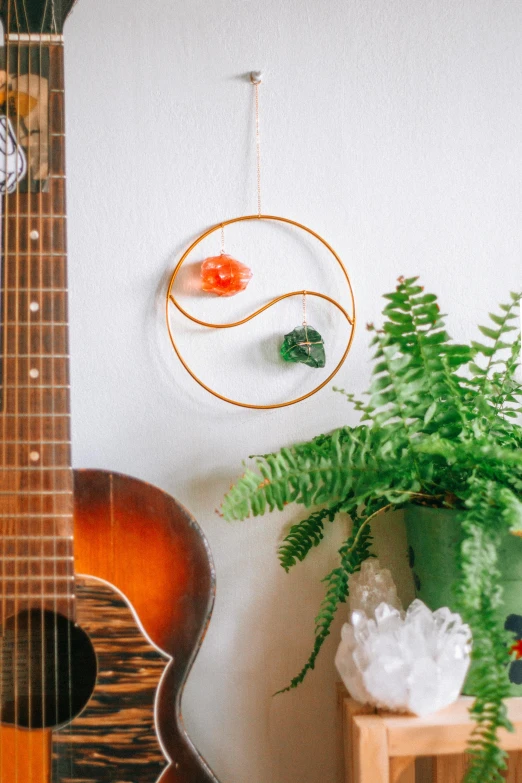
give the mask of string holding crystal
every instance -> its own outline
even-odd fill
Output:
[[[208,257],[202,262],[201,271],[202,290],[221,296],[232,296],[246,289],[252,275],[251,269],[225,252],[224,226],[221,224],[221,246],[220,255]],[[249,77],[254,87],[255,103],[255,132],[256,154],[258,216],[261,216],[261,155],[260,132],[259,86],[262,82],[262,73],[254,70]]]
[[[301,363],[313,368],[318,369],[325,367],[326,359],[324,341],[319,332],[307,323],[306,302],[306,291],[303,291],[302,303],[303,313],[303,320],[301,326],[296,327],[289,333],[284,335],[284,339],[280,349],[280,354],[285,361],[295,363]]]
[[[224,224],[220,228],[221,246],[219,255],[206,258],[201,264],[201,290],[221,296],[233,296],[246,288],[252,276],[251,270],[247,266],[225,253],[225,243]]]
[[[262,71],[253,71],[250,76],[250,80],[254,87],[255,103],[255,127],[256,149],[257,184],[258,217],[261,215],[261,151],[260,128],[259,87],[262,82]]]

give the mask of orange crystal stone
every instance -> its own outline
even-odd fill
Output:
[[[226,254],[221,255],[205,259],[202,264],[201,271],[202,289],[220,296],[232,296],[244,290],[247,286],[252,276],[252,272],[248,267]]]

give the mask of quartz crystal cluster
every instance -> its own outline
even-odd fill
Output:
[[[471,635],[469,627],[463,623],[460,617],[445,607],[432,612],[421,600],[415,600],[405,612],[401,610],[389,572],[380,569],[376,560],[355,577],[355,587],[352,595],[353,576],[350,580],[350,597],[351,622],[342,626],[342,639],[335,658],[336,666],[350,695],[359,702],[398,712],[410,712],[422,716],[446,707],[458,698],[468,670],[470,661]]]
[[[362,563],[360,571],[351,575],[349,581],[349,609],[350,615],[356,611],[363,612],[369,617],[374,617],[376,608],[384,602],[397,609],[402,610],[403,606],[397,594],[397,589],[390,571],[381,567],[378,558],[368,558]]]

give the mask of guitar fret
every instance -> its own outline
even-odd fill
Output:
[[[71,440],[46,440],[36,438],[32,440],[6,440],[2,441],[2,446],[3,444],[12,445],[32,445],[36,443],[39,445],[71,445]],[[0,465],[0,473],[2,468]]]
[[[72,512],[69,514],[5,514],[0,514],[0,519],[41,519],[42,521],[45,519],[72,519],[74,515]]]
[[[66,541],[73,541],[73,535],[56,535],[55,536],[45,535],[40,536],[36,535],[22,535],[18,536],[10,535],[5,535],[7,536],[2,536],[0,540],[25,541],[55,541],[59,540]]]
[[[27,495],[34,495],[38,497],[41,495],[71,495],[72,498],[72,491],[67,489],[61,489],[54,491],[50,489],[43,489],[40,491],[35,489],[31,490],[24,491],[24,497]],[[0,491],[0,496],[5,495],[12,497],[15,493],[7,491]],[[0,468],[0,475],[2,471],[2,468]]]
[[[34,295],[38,295],[40,293],[50,293],[50,292],[59,294],[68,292],[68,288],[54,288],[48,287],[34,288],[8,287],[0,286],[0,290],[3,292],[30,293]]]
[[[8,447],[7,441],[3,441],[0,445],[0,452],[9,463],[10,455],[18,453],[24,455],[28,451],[28,447],[40,447],[40,454],[69,454],[71,442],[68,440],[62,443],[57,440],[47,440],[36,438],[31,438],[26,441],[19,441],[15,434]],[[20,458],[25,460],[25,455]],[[0,464],[0,472],[2,468]]]
[[[55,575],[51,575],[8,575],[4,576],[0,575],[0,591],[3,585],[3,582],[9,582],[16,581],[23,582],[30,581],[45,582],[52,581],[50,582],[59,581],[75,581],[75,576]],[[39,597],[36,593],[34,597]],[[16,592],[13,596],[16,597]]]
[[[61,418],[70,417],[70,413],[67,412],[63,413],[20,413],[15,416],[14,414],[9,414],[8,417],[11,418],[39,418],[46,419],[49,417],[59,417]],[[0,420],[2,418],[0,414]]]
[[[74,556],[61,556],[57,555],[49,556],[19,556],[21,555],[5,556],[0,554],[0,562],[4,560],[9,563],[14,560],[21,560],[25,562],[39,563],[43,561],[45,562],[60,561],[58,562],[67,561],[71,562],[75,560]]]
[[[5,256],[18,258],[21,263],[20,255],[25,255],[29,257],[29,260],[38,260],[39,257],[42,261],[42,257],[57,257],[61,259],[65,259],[67,255],[65,252],[45,251],[41,252],[27,253],[23,253],[20,251],[8,251],[7,253],[3,252]]]
[[[55,510],[70,512],[69,497],[65,501],[65,507],[55,508],[52,504],[49,508],[49,499],[43,496],[36,502],[43,505],[34,506],[35,500],[32,505],[24,500],[26,491],[34,490],[39,495],[41,490],[68,490],[72,491],[73,483],[72,469],[66,466],[33,470],[25,466],[21,468],[9,469],[0,472],[0,484],[3,489],[11,490],[10,495],[19,497],[18,510],[39,513],[45,511],[51,513]],[[45,505],[43,500],[48,501]]]
[[[43,594],[19,593],[15,593],[8,596],[7,595],[7,599],[11,601],[15,601],[18,599],[32,599],[37,600],[44,599],[52,599],[57,598],[63,600],[71,601],[75,600],[76,596],[74,593],[47,593]]]
[[[40,466],[31,466],[27,464],[21,465],[0,466],[0,478],[5,471],[17,471],[23,473],[29,473],[34,476],[35,473],[45,474],[46,478],[53,479],[54,474],[65,472],[73,472],[68,459],[65,463],[56,465],[47,463]]]
[[[65,466],[31,466],[25,465],[15,466],[9,465],[11,466],[0,466],[0,475],[6,471],[21,471],[24,473],[28,471],[36,471],[53,473],[57,472],[61,472],[65,471],[72,472],[72,468]]]
[[[14,560],[22,560],[26,562],[36,563],[37,564],[41,562],[48,562],[59,561],[60,563],[63,561],[73,562],[75,558],[72,556],[61,556],[57,555],[49,556],[22,556],[18,555],[8,556],[0,555],[0,561],[6,560],[9,563]]]

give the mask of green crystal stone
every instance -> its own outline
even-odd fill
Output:
[[[313,368],[323,368],[325,365],[325,355],[324,342],[320,334],[311,326],[306,325],[297,327],[291,332],[285,335],[283,343],[280,350],[281,355],[285,361],[302,363]]]

